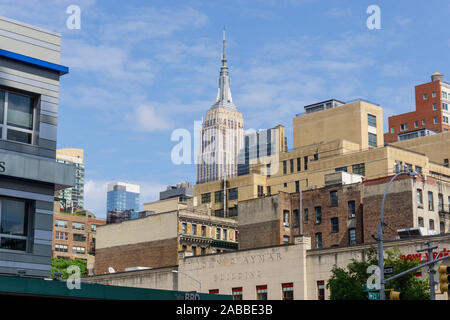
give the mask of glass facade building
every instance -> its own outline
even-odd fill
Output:
[[[119,182],[116,182],[108,184],[107,199],[107,212],[116,210],[121,211],[130,210],[139,211],[140,201],[140,187],[137,185]]]

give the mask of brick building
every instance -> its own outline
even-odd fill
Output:
[[[97,219],[94,214],[86,210],[79,210],[74,213],[68,213],[59,211],[59,202],[55,202],[55,206],[53,218],[53,235],[52,256],[60,258],[77,259],[86,260],[88,272],[92,273],[94,266],[95,254],[96,232],[97,227],[106,224],[106,220]]]
[[[450,130],[450,113],[448,107],[450,103],[450,84],[444,81],[443,75],[436,73],[431,76],[431,82],[419,85],[415,87],[415,92],[416,110],[414,111],[389,117],[389,132],[384,134],[384,139],[386,143],[391,143],[396,141],[409,139],[446,131]]]
[[[108,268],[112,267],[115,271],[123,271],[128,268],[136,267],[157,268],[178,265],[178,252],[183,252],[187,255],[202,255],[236,250],[238,246],[237,223],[235,219],[217,217],[213,215],[211,209],[206,205],[194,207],[191,200],[173,211],[173,203],[168,203],[169,211],[164,211],[161,202],[158,207],[160,211],[146,217],[103,226],[98,231],[96,249],[95,274],[102,274],[108,272]],[[179,201],[175,197],[174,201]]]
[[[379,223],[382,198],[387,184],[393,176],[371,179],[349,179],[350,173],[339,172],[326,176],[325,187],[306,190],[301,193],[302,200],[300,205],[300,193],[285,193],[239,202],[239,250],[293,243],[295,237],[301,235],[310,237],[312,248],[342,247],[372,242],[377,234],[377,223]],[[389,240],[399,239],[398,230],[413,228],[420,232],[433,233],[450,233],[450,183],[431,177],[420,176],[416,178],[401,175],[391,185],[385,201],[384,216],[384,239]]]

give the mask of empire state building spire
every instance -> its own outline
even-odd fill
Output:
[[[220,70],[219,85],[218,92],[217,96],[216,101],[212,107],[220,107],[229,108],[237,111],[237,107],[233,104],[230,87],[230,81],[226,57],[226,32],[224,28],[223,33],[223,44],[222,61],[221,59],[222,65]]]

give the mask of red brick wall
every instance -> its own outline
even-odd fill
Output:
[[[275,245],[279,245],[282,241],[282,236],[280,241],[280,220],[275,220],[266,222],[250,224],[242,226],[239,226],[239,250],[243,250],[247,249],[265,247]]]
[[[450,129],[450,126],[443,125],[442,120],[441,88],[439,81],[435,81],[416,86],[415,91],[416,111],[393,116],[388,119],[389,124],[388,131],[384,136],[385,142],[389,143],[397,141],[398,134],[425,128],[438,132],[442,132],[444,128]],[[400,125],[408,122],[408,130],[404,131],[400,131]],[[416,121],[420,122],[418,128],[414,128],[414,122]],[[434,117],[438,117],[438,123],[435,125],[433,121]],[[429,96],[426,100],[422,99],[425,93]],[[432,91],[436,92],[436,97],[432,98]],[[433,104],[437,104],[437,110],[433,110]],[[395,133],[391,133],[391,127],[395,127]],[[422,125],[422,120],[426,121],[426,125]]]
[[[349,240],[348,227],[351,226],[356,229],[356,243],[362,243],[362,230],[361,226],[362,222],[362,211],[360,185],[355,184],[346,186],[330,186],[320,189],[307,191],[303,192],[303,217],[304,215],[304,209],[308,207],[309,213],[309,217],[308,222],[304,221],[304,235],[311,237],[311,244],[312,248],[316,248],[315,233],[322,233],[322,247],[341,246],[349,246]],[[348,201],[355,201],[356,218],[349,218]],[[331,206],[330,193],[333,189],[338,191],[338,206]],[[315,224],[315,207],[321,206],[322,212],[322,222],[319,224]],[[331,225],[331,218],[337,217],[339,222],[339,232],[332,232]]]
[[[385,199],[384,214],[383,221],[388,225],[383,228],[384,240],[394,240],[397,236],[397,229],[410,228],[414,226],[413,209],[414,211],[413,191],[411,183],[411,177],[405,176],[398,176],[390,188]],[[374,242],[372,235],[377,236],[378,224],[380,220],[382,199],[387,183],[391,180],[392,176],[385,177],[367,180],[363,182],[363,194],[364,210],[363,214],[364,228],[364,242]],[[401,192],[396,191],[395,186],[397,186],[401,183]],[[378,192],[374,192],[372,188],[378,188]]]
[[[124,271],[125,268],[138,266],[156,268],[177,265],[178,263],[178,242],[176,238],[141,243],[98,249],[96,250],[95,269],[95,274],[99,274],[108,273],[108,267],[113,267],[117,271]]]

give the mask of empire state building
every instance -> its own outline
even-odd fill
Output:
[[[222,65],[220,69],[219,86],[216,101],[207,112],[200,133],[200,140],[197,167],[197,184],[219,180],[224,180],[237,175],[238,154],[243,145],[243,133],[244,121],[242,115],[234,104],[231,95],[229,74],[226,57],[226,48],[225,29],[223,32],[223,42]]]

